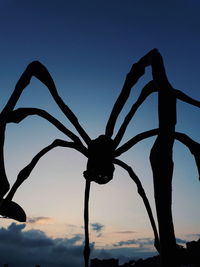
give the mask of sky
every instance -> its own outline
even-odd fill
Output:
[[[163,58],[169,80],[173,87],[182,91],[195,99],[200,99],[199,83],[200,41],[200,22],[199,18],[200,4],[199,0],[171,0],[165,1],[149,0],[58,0],[54,1],[22,0],[0,0],[0,32],[1,36],[0,53],[1,57],[0,70],[0,106],[2,110],[20,76],[30,62],[37,60],[46,66],[54,80],[59,94],[76,115],[89,136],[93,139],[104,133],[107,120],[122,87],[125,78],[132,65],[153,48],[158,48]],[[20,187],[13,199],[25,209],[28,222],[21,224],[9,219],[1,219],[0,232],[0,264],[9,263],[17,267],[38,265],[51,267],[82,266],[83,262],[82,251],[84,241],[83,222],[83,204],[85,180],[82,175],[86,168],[87,159],[77,151],[66,148],[55,148],[41,159],[26,182]],[[122,263],[131,258],[147,257],[157,253],[153,247],[153,235],[147,214],[135,185],[125,171],[116,166],[113,180],[104,186],[93,183],[91,187],[90,206],[90,238],[92,249],[92,257],[106,258],[117,257]],[[174,147],[173,208],[174,223],[177,240],[182,245],[191,240],[197,240],[200,235],[200,216],[199,205],[200,199],[198,174],[193,157],[183,145],[176,141]],[[20,170],[24,168],[39,151],[57,138],[68,140],[64,135],[43,119],[32,115],[19,124],[11,124],[7,126],[4,151],[7,177],[12,186]],[[120,159],[132,167],[142,182],[156,218],[153,191],[153,180],[148,155],[156,137],[143,141],[122,155]],[[33,77],[30,83],[23,93],[16,107],[35,107],[44,109],[57,118],[69,129],[78,135],[75,129],[55,104],[46,87]],[[157,111],[157,93],[150,95],[133,118],[124,136],[123,143],[138,133],[158,127]],[[177,105],[177,130],[186,134],[199,143],[199,109],[179,101]],[[147,68],[145,74],[132,90],[131,95],[119,117],[115,130],[115,134],[125,116],[147,82],[151,80],[151,69]]]

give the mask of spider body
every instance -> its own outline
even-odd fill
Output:
[[[87,170],[83,173],[84,177],[90,181],[93,181],[99,184],[105,184],[112,180],[114,171],[114,165],[113,163],[115,147],[114,146],[114,142],[112,139],[105,135],[100,135],[99,137],[91,141],[88,146],[88,155]]]
[[[144,73],[145,67],[149,65],[149,60],[153,53],[157,53],[156,48],[147,54],[135,64],[132,67],[126,78],[124,85],[118,98],[115,103],[107,123],[104,134],[93,140],[88,135],[84,129],[79,123],[78,119],[69,107],[67,106],[59,95],[53,80],[47,69],[40,62],[36,61],[29,64],[19,79],[11,96],[3,110],[0,117],[0,122],[3,121],[3,127],[0,128],[2,137],[0,140],[0,152],[2,152],[2,157],[0,157],[1,169],[6,179],[1,179],[0,183],[4,186],[7,180],[4,168],[3,153],[5,127],[7,123],[13,122],[18,123],[27,117],[33,115],[37,115],[52,123],[55,127],[66,135],[71,141],[57,139],[51,144],[40,151],[25,168],[20,171],[14,184],[6,196],[6,201],[11,202],[12,198],[19,187],[29,176],[41,157],[54,148],[58,146],[72,148],[78,151],[88,158],[86,170],[83,174],[86,180],[85,192],[84,211],[85,239],[85,247],[84,251],[85,267],[89,267],[89,257],[90,253],[89,242],[89,203],[90,185],[92,181],[102,185],[107,183],[112,180],[115,168],[114,164],[119,166],[125,169],[136,184],[138,188],[138,192],[143,199],[146,208],[154,231],[155,238],[158,242],[158,235],[151,209],[139,179],[135,174],[130,167],[120,160],[115,158],[131,148],[134,145],[121,146],[121,151],[118,147],[129,123],[137,109],[149,94],[153,92],[152,90],[143,90],[137,102],[135,103],[122,124],[116,136],[112,139],[117,118],[128,98],[132,87]],[[61,110],[73,125],[81,137],[87,145],[87,147],[83,144],[81,139],[50,114],[44,110],[36,108],[20,108],[13,110],[23,91],[30,82],[33,75],[47,86],[51,95]],[[18,220],[20,219],[16,216],[17,208],[10,214],[4,212],[2,215]],[[21,221],[25,220],[25,216],[20,216]],[[1,213],[1,205],[0,212]]]
[[[161,177],[165,177],[165,172],[169,167],[160,168],[161,157],[159,152],[163,146],[163,140],[173,140],[165,144],[166,150],[161,155],[167,156],[169,146],[172,147],[174,139],[178,140],[188,147],[195,158],[200,174],[200,170],[199,157],[200,159],[199,145],[184,134],[175,132],[175,97],[179,99],[195,106],[200,107],[200,102],[187,96],[180,91],[173,89],[169,84],[166,76],[162,58],[157,49],[153,49],[132,66],[131,70],[127,75],[121,92],[114,105],[109,118],[107,122],[104,134],[93,140],[88,135],[82,126],[79,124],[78,119],[68,106],[67,106],[59,95],[53,80],[47,69],[40,62],[36,61],[29,64],[17,83],[14,91],[0,115],[0,192],[0,214],[20,221],[25,221],[26,216],[21,207],[12,201],[13,196],[19,187],[28,177],[42,156],[51,150],[56,147],[62,147],[73,148],[88,158],[86,169],[83,174],[86,180],[85,187],[84,215],[85,235],[85,246],[84,251],[85,267],[89,266],[90,247],[89,244],[89,202],[90,186],[91,182],[95,182],[99,184],[106,184],[112,180],[115,168],[114,164],[119,166],[126,170],[131,178],[136,183],[138,192],[142,198],[147,211],[154,234],[155,240],[155,247],[160,253],[164,255],[164,253],[161,249],[163,243],[167,247],[166,252],[170,249],[168,244],[168,240],[172,240],[171,244],[176,242],[168,225],[173,229],[170,198],[171,194],[171,177],[173,170],[166,178],[165,184],[169,185],[167,195],[165,193],[166,190],[162,183]],[[37,115],[48,121],[68,137],[71,141],[57,139],[51,144],[42,149],[39,153],[34,156],[30,163],[19,172],[17,179],[5,198],[6,201],[1,201],[8,190],[9,185],[5,171],[3,152],[6,124],[11,122],[18,123],[27,117],[32,115]],[[157,214],[159,227],[162,226],[163,232],[160,231],[160,237],[159,237],[151,208],[141,183],[139,179],[130,166],[116,158],[130,149],[138,142],[154,135],[159,135],[151,153],[151,161],[154,172],[154,177],[158,177],[159,184],[155,184],[155,199],[157,202]],[[44,110],[36,108],[19,108],[14,110],[16,104],[25,88],[29,83],[33,75],[46,85],[53,98],[61,110],[76,129],[82,139],[78,136],[68,129],[58,120]],[[120,146],[121,141],[128,125],[132,119],[136,111],[148,96],[154,92],[158,92],[159,96],[158,100],[160,117],[159,120],[160,124],[158,129],[153,129],[136,135],[124,144]],[[142,90],[140,95],[129,111],[119,129],[115,137],[113,137],[115,127],[117,119],[127,100],[133,87],[144,73],[147,66],[152,66],[153,80],[148,83]],[[165,117],[163,106],[173,110],[170,116]],[[159,202],[162,188],[164,189],[163,194],[164,201]],[[166,208],[163,209],[163,203],[166,203]],[[82,142],[82,140],[87,144],[87,148]],[[168,215],[164,212],[168,209]],[[166,98],[168,106],[165,104]],[[168,126],[166,127],[166,117]],[[171,221],[167,220],[171,217]],[[166,136],[171,138],[166,139]]]

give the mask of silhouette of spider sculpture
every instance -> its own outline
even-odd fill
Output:
[[[113,178],[114,170],[114,165],[118,165],[127,171],[129,175],[136,184],[139,194],[142,198],[147,211],[154,234],[155,240],[155,246],[160,252],[160,242],[157,230],[150,206],[144,190],[139,179],[130,166],[117,158],[140,141],[154,135],[158,135],[158,140],[162,139],[162,131],[160,131],[161,126],[157,129],[150,130],[136,135],[124,144],[119,146],[128,125],[137,110],[147,97],[154,92],[159,92],[159,87],[166,84],[163,80],[164,66],[162,66],[162,59],[157,49],[153,49],[132,66],[131,70],[127,75],[122,89],[120,94],[114,105],[106,126],[105,133],[94,140],[91,139],[79,123],[77,118],[67,105],[63,101],[59,95],[53,80],[46,68],[40,62],[35,61],[28,65],[17,83],[15,88],[9,100],[0,115],[0,195],[1,199],[0,208],[0,214],[4,217],[8,217],[20,221],[26,221],[26,215],[22,208],[16,203],[12,201],[14,194],[19,187],[29,176],[41,157],[55,147],[66,147],[75,149],[84,155],[88,158],[87,167],[83,174],[86,181],[85,191],[84,210],[85,242],[84,255],[85,267],[89,266],[90,247],[89,244],[89,211],[88,207],[91,181],[100,184],[106,184]],[[47,120],[73,141],[68,141],[57,139],[51,144],[40,151],[31,161],[27,166],[20,171],[14,184],[9,191],[9,183],[6,174],[4,164],[4,156],[3,152],[6,126],[7,123],[18,123],[27,117],[32,115],[37,115]],[[61,110],[73,125],[87,146],[84,145],[80,138],[68,129],[59,121],[47,112],[37,108],[19,108],[14,110],[15,106],[21,95],[24,89],[30,82],[33,75],[46,85],[53,98]],[[115,137],[112,138],[117,119],[129,96],[131,89],[138,80],[144,74],[146,66],[152,66],[153,78],[142,90],[140,95],[129,111]],[[174,132],[173,137],[186,145],[195,157],[198,169],[200,172],[199,145],[184,134]],[[174,98],[178,98],[193,105],[200,106],[198,101],[192,99],[181,92],[170,87],[170,92],[173,93]],[[157,164],[155,159],[159,152],[155,152],[158,147],[159,141],[155,141],[158,146],[154,145],[151,155],[152,168],[157,169]],[[164,106],[163,99],[159,99],[160,103]]]

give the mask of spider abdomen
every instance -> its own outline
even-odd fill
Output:
[[[109,182],[113,177],[114,169],[113,159],[114,155],[114,147],[113,140],[104,135],[100,135],[97,139],[92,140],[88,147],[88,156],[87,169],[84,173],[84,177],[99,184],[105,184]]]

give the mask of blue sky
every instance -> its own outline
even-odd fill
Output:
[[[162,1],[129,0],[121,1],[117,0],[101,1],[97,0],[49,1],[0,0],[1,63],[0,67],[1,109],[5,105],[18,79],[28,64],[37,59],[47,67],[54,80],[60,95],[78,117],[80,122],[92,139],[104,132],[106,123],[114,103],[121,90],[125,77],[132,64],[154,47],[158,48],[163,56],[169,80],[174,87],[196,99],[200,98],[199,84],[200,40],[199,34],[200,26],[199,16],[200,6],[199,1],[174,0]],[[1,220],[2,230],[11,235],[14,225],[20,235],[29,235],[29,230],[37,241],[34,248],[29,250],[37,252],[40,246],[38,232],[56,246],[58,238],[66,241],[78,237],[74,243],[68,243],[68,248],[81,252],[82,240],[84,179],[82,174],[86,167],[86,159],[75,150],[57,148],[41,159],[29,178],[16,193],[14,200],[25,208],[29,220],[26,225],[15,225],[12,220]],[[111,182],[104,186],[93,184],[91,189],[90,220],[92,224],[102,225],[101,234],[91,227],[91,242],[94,242],[94,252],[115,256],[138,257],[142,252],[149,253],[153,252],[152,241],[153,236],[146,212],[135,186],[125,172],[116,167],[115,176]],[[193,240],[199,237],[200,214],[199,209],[199,186],[198,175],[193,157],[183,145],[176,142],[174,148],[173,211],[176,236],[182,240]],[[7,127],[5,147],[6,169],[11,186],[13,184],[19,171],[26,165],[37,152],[57,138],[67,138],[47,122],[37,117],[30,117],[19,125],[11,124]],[[153,194],[152,176],[148,158],[154,138],[141,142],[120,158],[133,167],[143,183],[155,214]],[[18,102],[17,107],[36,107],[44,109],[59,119],[70,129],[76,132],[71,124],[58,109],[45,86],[33,78]],[[124,137],[123,142],[140,132],[157,127],[157,95],[153,94],[147,99],[130,124]],[[199,143],[199,112],[197,108],[178,101],[177,130],[186,133]],[[133,89],[129,101],[118,119],[117,128],[132,104],[137,98],[142,88],[151,78],[151,70],[147,69],[145,75]],[[68,252],[68,260],[71,261],[73,252]],[[74,263],[81,267],[81,255],[80,262]]]

